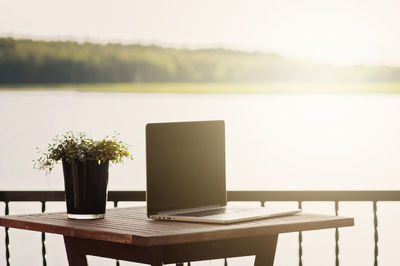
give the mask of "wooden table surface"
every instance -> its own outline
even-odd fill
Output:
[[[26,215],[12,215],[0,217],[0,226],[59,234],[66,236],[119,243],[130,244],[138,246],[154,246],[180,244],[203,241],[208,241],[246,237],[253,237],[265,235],[330,228],[350,226],[354,226],[354,218],[314,214],[301,213],[293,215],[240,223],[227,225],[166,221],[157,221],[146,218],[146,207],[132,207],[130,208],[122,208],[108,209],[104,219],[96,220],[72,220],[67,218],[66,213],[50,213]]]

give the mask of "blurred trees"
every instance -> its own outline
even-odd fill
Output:
[[[291,59],[276,54],[255,52],[244,52],[221,49],[203,49],[199,50],[164,48],[155,46],[108,44],[104,45],[99,44],[56,41],[17,40],[12,38],[0,38],[0,84],[46,83],[145,82],[244,82],[275,81],[400,81],[400,68],[394,67],[369,67],[365,66],[337,67]]]

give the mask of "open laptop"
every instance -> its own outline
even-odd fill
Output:
[[[147,177],[147,214],[149,218],[165,220],[174,220],[211,223],[230,223],[293,214],[301,211],[297,209],[283,210],[272,210],[264,207],[250,208],[227,207],[227,200],[225,170],[225,121],[201,121],[197,122],[157,123],[146,124],[146,155]]]

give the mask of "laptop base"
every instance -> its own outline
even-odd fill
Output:
[[[188,215],[180,214],[170,214],[152,215],[148,217],[157,220],[182,221],[191,222],[205,223],[222,224],[228,224],[256,220],[264,219],[282,216],[292,215],[300,212],[300,209],[274,209],[266,207],[252,208],[246,208],[246,210],[229,212],[230,209],[233,210],[239,209],[234,207],[226,207],[228,213],[219,214],[213,215],[209,215],[200,217],[196,216],[190,216],[190,212]]]

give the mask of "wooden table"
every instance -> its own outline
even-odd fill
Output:
[[[107,210],[106,218],[101,220],[73,220],[67,219],[66,213],[51,213],[27,215],[13,215],[0,217],[0,226],[59,234],[63,234],[69,265],[74,266],[87,265],[86,255],[91,255],[157,265],[172,263],[180,264],[184,262],[243,256],[256,255],[255,265],[273,265],[278,235],[280,233],[350,226],[354,225],[354,219],[342,217],[301,213],[294,215],[228,225],[218,225],[168,221],[158,221],[147,219],[145,207],[135,207],[131,208],[119,208]]]

